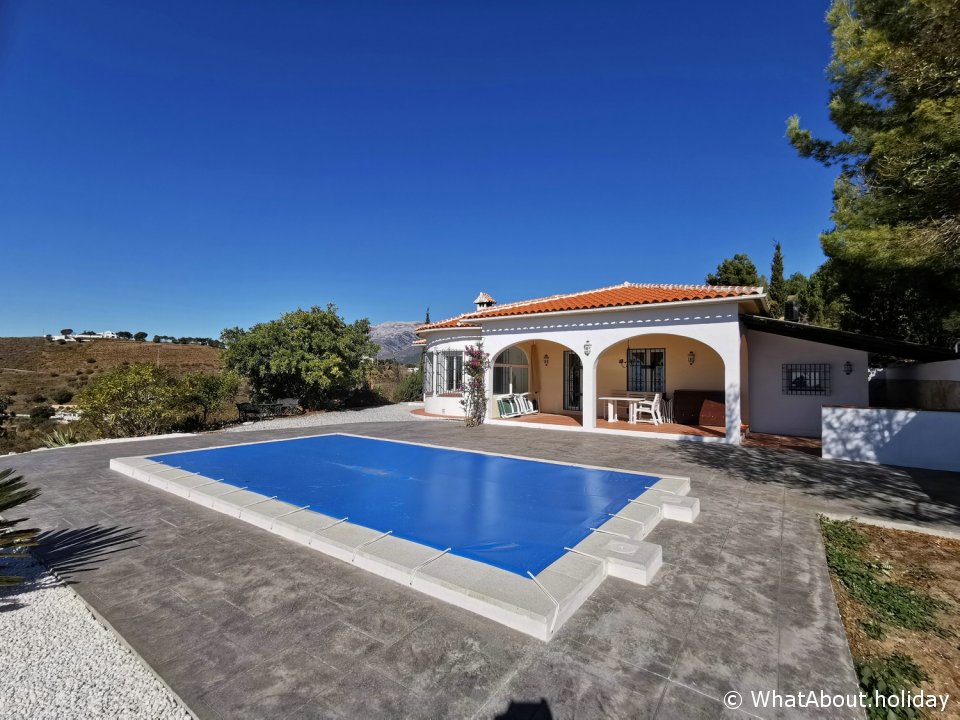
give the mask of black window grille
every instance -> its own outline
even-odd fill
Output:
[[[445,351],[437,355],[436,389],[438,394],[457,394],[462,393],[463,365],[463,353],[456,351]]]
[[[631,348],[628,353],[627,374],[627,392],[665,392],[665,348]]]
[[[829,364],[782,364],[782,394],[787,395],[831,395],[831,376]]]
[[[426,396],[432,396],[434,384],[433,353],[427,353],[424,358],[423,387],[425,397]]]

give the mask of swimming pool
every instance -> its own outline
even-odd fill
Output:
[[[635,498],[661,479],[657,476],[582,466],[539,461],[341,434],[308,437],[150,456],[152,461],[208,477],[298,506],[309,505],[310,510],[401,538],[521,575],[539,574]]]

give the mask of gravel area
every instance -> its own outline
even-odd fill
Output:
[[[25,584],[0,589],[0,714],[2,720],[95,718],[187,720],[192,717],[169,691],[115,635],[98,621],[74,592],[30,558],[4,564],[5,572],[26,577]]]
[[[349,410],[308,414],[290,417],[246,423],[225,429],[224,432],[237,432],[256,431],[355,423],[407,421],[420,421],[432,419],[413,415],[412,410],[423,407],[423,403],[401,403],[394,405],[387,405],[356,410]]]

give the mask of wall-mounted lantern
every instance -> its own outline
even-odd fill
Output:
[[[692,366],[694,365],[696,359],[696,355],[693,351],[689,351],[687,356],[688,364]]]
[[[843,370],[844,374],[849,376],[853,372],[853,367],[852,362],[848,361],[843,364]]]
[[[545,367],[549,366],[549,361],[550,359],[548,354],[545,354],[543,358],[543,362]]]
[[[584,355],[589,356],[592,350],[592,346],[591,341],[587,340],[584,345]]]

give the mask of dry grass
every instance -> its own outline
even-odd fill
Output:
[[[157,363],[177,374],[201,370],[211,372],[218,372],[222,367],[218,350],[207,346],[166,344],[112,340],[98,340],[90,342],[59,345],[41,338],[0,338],[0,395],[11,394],[14,402],[10,410],[22,413],[39,404],[52,404],[54,392],[64,388],[76,394],[91,378],[125,363]],[[38,395],[45,397],[46,401],[38,401],[33,398]]]
[[[889,626],[882,640],[868,637],[862,623],[870,619],[868,610],[850,595],[846,588],[833,575],[834,588],[853,656],[857,661],[874,656],[900,653],[910,656],[930,677],[921,687],[929,693],[949,694],[952,700],[941,717],[960,718],[960,541],[919,533],[900,531],[856,523],[855,527],[868,541],[861,554],[864,559],[884,565],[887,574],[885,579],[929,595],[944,602],[945,608],[935,613],[942,632],[913,630]]]

